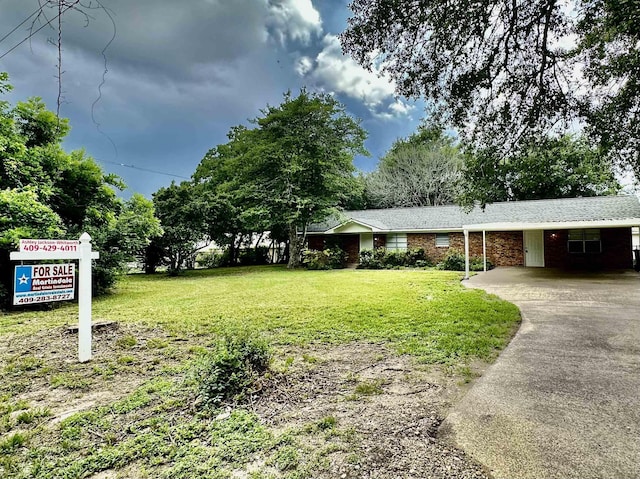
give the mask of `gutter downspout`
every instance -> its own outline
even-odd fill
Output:
[[[469,232],[466,228],[463,232],[464,233],[465,251],[465,273],[464,278],[465,280],[469,279]]]

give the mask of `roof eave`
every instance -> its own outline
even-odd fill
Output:
[[[573,229],[604,228],[625,227],[640,226],[640,218],[628,218],[626,219],[592,220],[530,223],[524,222],[511,222],[463,225],[463,230],[472,231],[510,231],[533,230]]]

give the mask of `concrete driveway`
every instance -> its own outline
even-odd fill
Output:
[[[465,282],[470,287],[483,289],[515,304],[521,309],[523,320],[520,330],[507,348],[447,417],[442,430],[470,455],[486,466],[496,478],[569,479],[611,478],[622,479],[640,478],[640,274],[631,271],[617,274],[562,273],[546,269],[520,268],[500,268],[478,275]]]

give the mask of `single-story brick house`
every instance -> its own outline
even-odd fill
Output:
[[[479,208],[466,212],[457,206],[443,206],[344,211],[340,218],[330,219],[324,223],[311,225],[307,233],[309,249],[322,249],[329,243],[337,243],[349,254],[349,262],[357,262],[360,250],[382,247],[397,250],[422,247],[431,259],[438,262],[452,248],[465,252],[467,258],[477,256],[489,259],[495,266],[513,266],[600,269],[632,269],[632,227],[640,225],[640,201],[634,196],[606,196],[600,197],[503,202],[490,204],[483,210]]]

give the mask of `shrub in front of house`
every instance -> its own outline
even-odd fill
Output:
[[[463,253],[454,249],[450,249],[447,253],[444,259],[436,267],[441,270],[458,271],[465,271],[465,257]],[[470,271],[483,271],[484,269],[483,257],[471,257],[469,261],[469,267]],[[487,259],[487,269],[493,269],[494,265]]]
[[[334,246],[323,250],[305,250],[303,254],[303,263],[307,269],[314,270],[324,270],[345,268],[348,260],[348,255],[345,251],[338,247]]]
[[[196,263],[199,268],[204,268],[209,269],[219,267],[222,259],[222,254],[212,251],[205,252],[197,253],[196,259]]]
[[[389,251],[383,248],[379,248],[374,250],[363,250],[360,252],[358,269],[391,269],[403,267],[416,267],[420,268],[432,266],[432,263],[426,255],[424,249],[420,248],[413,248],[406,251]]]

